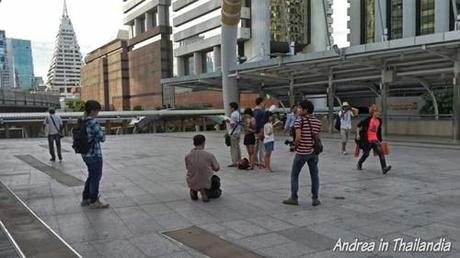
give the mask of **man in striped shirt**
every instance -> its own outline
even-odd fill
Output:
[[[319,135],[321,126],[321,122],[311,114],[314,112],[314,107],[313,103],[307,100],[303,100],[299,106],[299,116],[294,125],[296,137],[295,141],[296,145],[296,154],[293,162],[291,174],[291,197],[283,202],[284,204],[293,205],[298,205],[298,195],[299,175],[306,162],[309,168],[312,186],[311,185],[312,199],[312,205],[315,206],[321,204],[318,198],[319,186],[318,155],[314,154],[313,143],[313,135]]]

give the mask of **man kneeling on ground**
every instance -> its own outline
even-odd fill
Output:
[[[220,167],[214,155],[204,150],[206,137],[202,135],[196,135],[193,139],[193,143],[195,147],[185,158],[185,162],[187,171],[187,183],[190,189],[190,196],[192,200],[198,200],[198,193],[199,191],[203,202],[208,202],[210,198],[217,198],[221,196],[220,179],[213,173],[219,171]]]

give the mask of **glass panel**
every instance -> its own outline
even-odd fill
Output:
[[[402,38],[403,31],[402,30],[403,20],[402,22],[403,5],[403,1],[401,0],[392,0],[391,3],[391,25],[390,38],[393,39],[397,39]]]
[[[309,16],[310,0],[271,0],[270,10],[271,14],[271,19],[270,28],[272,41],[281,42],[295,42],[302,45],[309,44],[310,40],[309,38],[310,32]]]
[[[435,4],[434,0],[421,0],[420,7],[420,33],[421,35],[430,34],[434,33],[435,29]]]
[[[375,38],[375,0],[364,0],[365,2],[365,6],[364,4],[365,9],[364,14],[364,28],[365,32],[364,33],[365,37],[364,39],[364,43],[370,43],[374,42]]]
[[[203,71],[204,73],[213,72],[214,70],[214,56],[213,51],[211,51],[203,53]]]

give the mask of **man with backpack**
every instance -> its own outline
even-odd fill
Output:
[[[100,143],[105,141],[105,135],[96,119],[101,108],[101,105],[96,101],[90,100],[85,103],[85,112],[83,118],[78,120],[79,125],[73,132],[74,141],[73,146],[76,152],[81,154],[84,161],[88,168],[88,177],[85,183],[82,199],[81,206],[84,207],[88,206],[88,208],[93,209],[108,208],[109,204],[102,203],[99,199],[99,189],[100,181],[102,176],[103,160],[102,152]]]
[[[54,143],[56,143],[57,153],[59,160],[62,161],[61,144],[61,139],[62,135],[61,131],[63,124],[62,120],[59,115],[55,114],[55,109],[50,107],[49,112],[49,116],[45,118],[44,124],[48,139],[49,152],[51,156],[51,157],[50,161],[55,162],[56,159],[54,147]]]
[[[299,105],[299,118],[295,121],[296,139],[295,141],[296,145],[296,154],[293,162],[291,174],[291,195],[289,199],[283,201],[283,204],[292,205],[298,205],[298,195],[299,175],[306,162],[309,168],[311,180],[312,206],[317,206],[321,204],[318,198],[319,190],[318,152],[315,149],[315,139],[319,139],[319,135],[321,127],[321,121],[313,116],[314,107],[313,103],[307,100],[303,100]]]

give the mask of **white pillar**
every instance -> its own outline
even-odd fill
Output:
[[[350,18],[350,44],[351,46],[360,45],[361,43],[361,5],[360,7],[361,1],[359,0],[350,0],[349,14]]]
[[[252,0],[251,9],[251,20],[252,30],[251,34],[252,48],[252,57],[247,57],[253,61],[257,61],[269,59],[270,51],[270,1],[264,0]]]
[[[215,71],[221,67],[221,47],[219,46],[215,46],[213,49],[213,55],[214,59],[213,66],[213,70]]]
[[[450,11],[450,2],[452,1],[444,0],[435,0],[435,33],[440,33],[449,31]]]
[[[158,15],[158,26],[169,26],[169,7],[164,5],[160,5],[159,4],[157,13]]]
[[[141,26],[142,20],[138,18],[137,17],[134,21],[134,33],[135,31],[134,35],[135,37],[140,35],[141,33],[142,35],[142,24]]]
[[[145,31],[147,31],[153,27],[154,25],[153,20],[154,16],[153,18],[153,13],[151,12],[146,12],[145,15]]]
[[[129,38],[131,38],[135,37],[135,32],[134,25],[129,25]]]
[[[386,1],[384,0],[376,0],[375,3],[375,42],[380,42],[386,40],[387,40],[387,35],[386,37],[387,31],[387,14]]]
[[[403,38],[416,36],[416,0],[404,0],[403,3]]]
[[[176,57],[177,67],[177,76],[184,76],[185,74],[185,67],[184,58],[182,57]]]
[[[200,52],[194,52],[194,68],[195,74],[201,74],[203,71],[202,66],[203,68],[203,62],[202,53]]]

